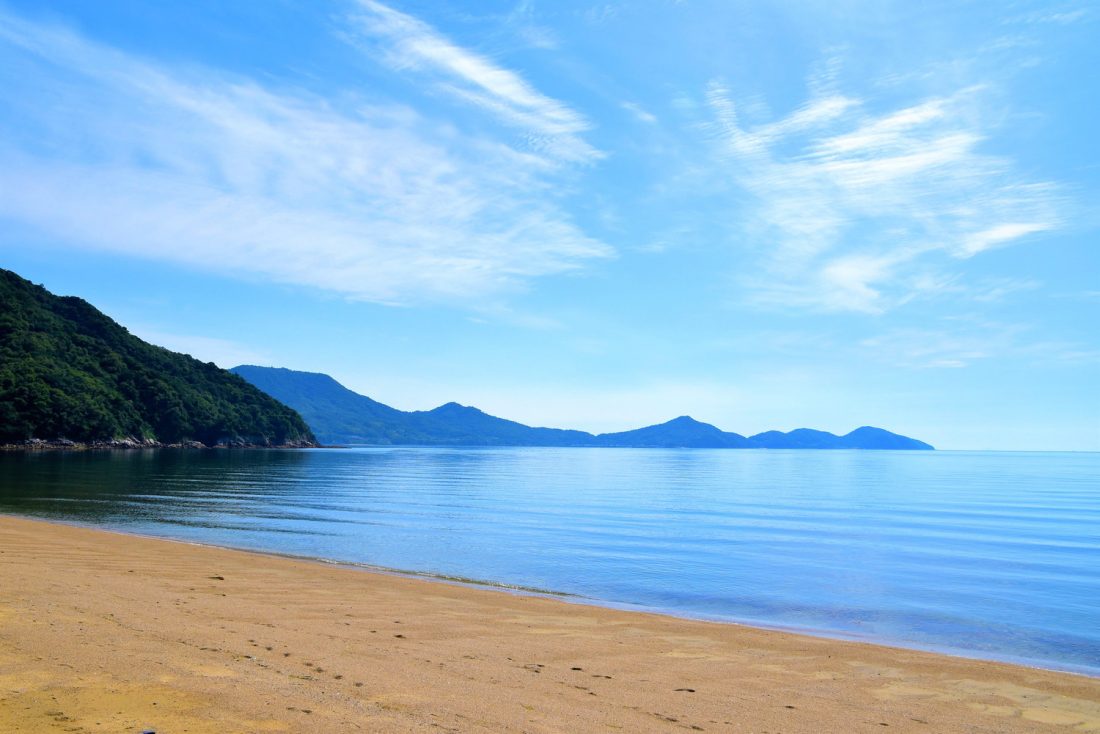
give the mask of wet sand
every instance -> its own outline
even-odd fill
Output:
[[[833,732],[1100,732],[1100,679],[865,644],[609,609],[264,555],[112,533],[0,516],[0,732],[266,732],[655,732],[698,731],[785,734]]]

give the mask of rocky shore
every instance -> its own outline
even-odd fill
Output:
[[[175,443],[165,443],[146,438],[124,437],[84,442],[73,441],[65,438],[45,439],[33,438],[17,443],[0,444],[0,451],[97,450],[170,449],[213,449],[236,448],[318,448],[318,444],[307,441],[298,441],[279,444],[273,443],[260,437],[235,437],[221,439],[211,446],[198,441],[186,441]]]

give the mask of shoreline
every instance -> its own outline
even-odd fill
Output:
[[[30,439],[17,443],[0,443],[0,452],[16,452],[35,453],[42,452],[129,451],[170,449],[175,450],[274,449],[291,449],[328,448],[321,445],[304,441],[283,444],[255,443],[243,439],[223,441],[209,446],[199,441],[189,440],[176,443],[164,443],[151,439],[138,439],[129,437],[121,439],[104,439],[87,442],[64,439]]]
[[[296,450],[334,447],[320,446],[241,444],[208,446],[197,442],[193,445],[188,443],[176,444],[150,444],[132,445],[120,443],[84,443],[74,442],[70,444],[49,443],[45,445],[0,444],[0,452],[33,454],[57,452],[64,453],[104,452],[134,452],[164,450],[199,451],[259,450]]]
[[[928,653],[967,661],[999,663],[1047,672],[1077,676],[1100,681],[1100,663],[1094,668],[1055,661],[991,654],[984,655],[945,646],[927,646],[900,640],[828,629],[769,623],[763,620],[687,614],[670,609],[652,608],[643,605],[605,600],[580,594],[496,581],[376,565],[367,563],[182,539],[103,527],[88,523],[33,517],[0,512],[0,518],[26,519],[31,521],[90,530],[127,537],[132,537],[196,547],[218,549],[266,557],[279,558],[360,572],[450,584],[465,588],[555,600],[570,604],[637,614],[644,614],[699,623],[724,625],[796,635],[854,644],[865,644],[905,651]]]
[[[779,631],[610,608],[281,556],[0,515],[0,723],[0,730],[37,731],[286,731],[610,731],[848,732],[893,730],[921,732],[1100,731],[1100,680],[1081,675]]]

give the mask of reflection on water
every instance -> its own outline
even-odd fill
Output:
[[[1100,673],[1100,467],[1100,455],[942,452],[744,451],[514,448],[486,449],[372,448],[298,451],[129,451],[0,455],[0,511],[65,520],[142,533],[561,591],[612,604],[637,606],[693,616],[793,627]]]

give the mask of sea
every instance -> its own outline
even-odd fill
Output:
[[[562,598],[571,601],[874,642],[1100,676],[1100,453],[643,449],[354,447],[310,450],[175,450],[0,453],[0,512],[199,543],[285,554]]]

